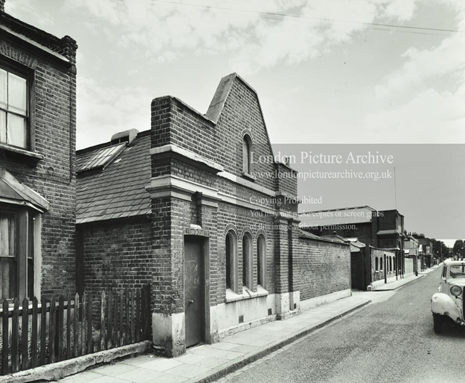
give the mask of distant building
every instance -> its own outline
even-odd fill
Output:
[[[419,254],[424,257],[424,262],[426,267],[431,267],[432,265],[432,261],[434,257],[433,252],[433,245],[432,241],[428,238],[427,238],[422,234],[414,234],[414,236],[417,240],[419,245]]]
[[[418,255],[419,251],[419,240],[410,234],[409,234],[404,237],[403,241],[404,245],[404,252],[406,256],[407,257],[411,257],[415,255]]]
[[[396,210],[388,210],[378,211],[368,206],[355,207],[306,212],[299,214],[301,228],[314,234],[322,236],[336,234],[346,238],[354,238],[363,243],[377,248],[389,250],[395,253],[394,268],[396,276],[405,274],[403,239],[404,235],[404,216]]]
[[[0,299],[42,297],[49,297],[54,294],[75,293],[75,148],[76,126],[76,42],[67,35],[61,39],[6,14],[4,10],[5,0],[0,0],[0,223]]]

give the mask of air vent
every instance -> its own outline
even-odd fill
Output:
[[[132,142],[137,136],[139,132],[135,129],[131,129],[125,131],[114,134],[111,138],[111,143],[114,144],[125,142],[127,142],[129,146]]]
[[[244,323],[244,316],[242,315],[240,315],[238,319],[239,319],[239,323]]]

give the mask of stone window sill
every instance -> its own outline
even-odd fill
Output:
[[[33,159],[40,160],[44,159],[44,156],[35,152],[15,147],[0,143],[0,150],[4,150],[10,152],[28,157]]]
[[[230,289],[226,289],[226,295],[225,302],[228,303],[235,302],[243,300],[252,299],[262,297],[264,297],[268,295],[268,291],[263,288],[262,286],[258,285],[257,287],[257,291],[255,292],[252,291],[246,287],[243,287],[243,289],[242,294],[237,294]]]

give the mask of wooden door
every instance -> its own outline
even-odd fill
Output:
[[[203,246],[202,241],[194,239],[186,238],[185,243],[185,268],[184,272],[185,288],[185,300],[186,348],[195,345],[204,341],[205,317],[205,278]]]
[[[351,288],[360,290],[364,289],[363,282],[363,254],[360,252],[351,252]]]

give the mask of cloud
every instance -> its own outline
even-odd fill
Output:
[[[365,124],[369,137],[376,137],[376,142],[391,143],[465,143],[465,132],[463,128],[465,124],[465,95],[459,96],[455,93],[447,92],[442,93],[430,88],[420,93],[410,101],[394,110],[384,110],[367,115],[365,119]]]
[[[415,9],[415,0],[394,0],[387,4],[384,10],[384,16],[395,19],[399,21],[405,21],[410,19],[413,17]]]
[[[464,74],[465,64],[463,53],[465,50],[465,36],[462,34],[456,34],[451,37],[445,39],[435,48],[428,50],[419,50],[415,48],[410,48],[402,55],[406,60],[402,68],[387,76],[383,83],[376,87],[376,92],[378,97],[385,97],[419,86],[424,86],[426,81],[432,79],[455,73],[461,75],[462,79]]]
[[[367,115],[364,122],[366,131],[376,134],[377,139],[389,142],[418,142],[465,143],[465,132],[463,128],[465,124],[465,63],[463,59],[465,50],[465,37],[463,33],[454,33],[444,38],[440,43],[428,49],[419,49],[411,47],[405,51],[402,56],[405,61],[401,67],[386,76],[382,82],[375,89],[376,98],[381,105],[390,99],[401,99],[409,94],[410,100],[395,108],[379,111]],[[465,5],[462,1],[436,0],[457,11],[457,29],[465,30]]]
[[[351,42],[354,35],[366,29],[366,23],[370,23],[380,18],[398,20],[406,20],[412,17],[415,7],[415,0],[337,0],[327,1],[319,0],[310,2],[302,0],[256,0],[252,2],[244,0],[232,1],[228,0],[203,2],[207,7],[186,0],[183,5],[160,1],[138,0],[125,1],[103,0],[66,0],[67,9],[71,12],[82,9],[98,20],[106,21],[115,27],[114,41],[125,46],[134,44],[144,48],[158,62],[165,62],[179,58],[190,52],[213,54],[220,52],[235,52],[231,61],[232,69],[241,68],[248,72],[271,67],[281,63],[293,65],[327,52],[333,45]],[[286,13],[289,17],[281,17]]]
[[[29,16],[30,15],[35,15],[34,21],[34,25],[40,28],[48,29],[55,24],[55,22],[48,12],[42,9],[38,12],[35,6],[31,4],[30,0],[7,0],[5,3],[5,11],[9,14]]]
[[[83,76],[78,77],[77,109],[78,139],[77,146],[79,148],[86,147],[101,142],[108,142],[113,134],[122,131],[134,128],[141,131],[150,129],[150,95],[146,90],[139,88],[101,87],[96,81]]]

